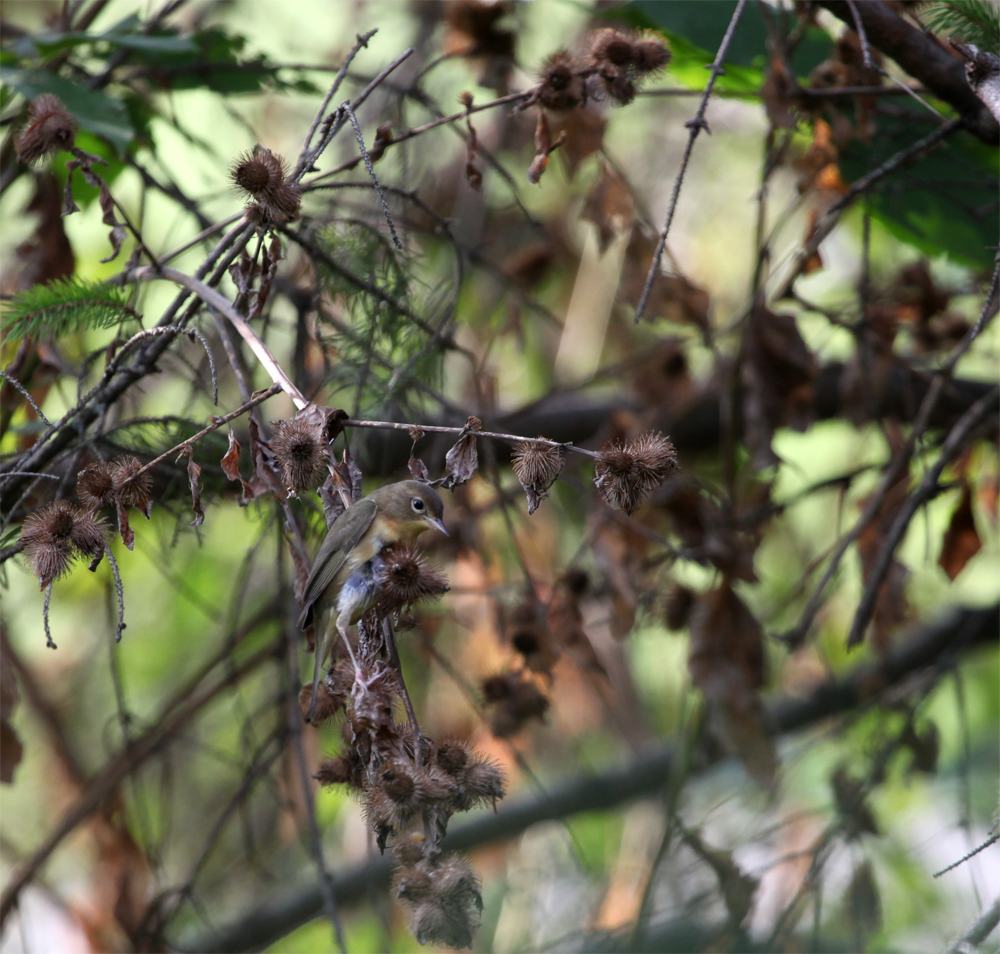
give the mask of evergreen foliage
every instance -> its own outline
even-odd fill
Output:
[[[33,287],[17,295],[4,305],[4,324],[7,336],[13,341],[28,335],[37,335],[58,338],[80,330],[112,327],[122,321],[139,317],[127,302],[127,293],[123,289],[100,282],[89,282],[76,278],[68,278]]]
[[[936,33],[944,35],[956,40],[974,44],[983,50],[995,53],[1000,52],[1000,6],[993,0],[942,0],[929,10],[925,21],[928,27]]]

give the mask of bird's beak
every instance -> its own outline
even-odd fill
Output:
[[[448,532],[442,520],[428,515],[424,519],[431,527],[440,531],[446,536],[449,536]]]

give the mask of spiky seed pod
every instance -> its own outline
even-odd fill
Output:
[[[282,183],[272,194],[266,197],[263,203],[270,219],[279,224],[287,223],[298,219],[301,206],[301,193],[299,189],[287,183]]]
[[[658,431],[647,431],[637,436],[631,443],[636,467],[644,480],[650,484],[651,488],[659,485],[671,474],[679,469],[675,448],[671,441]]]
[[[275,430],[271,445],[281,469],[285,486],[293,491],[299,492],[315,488],[319,482],[325,454],[325,447],[317,428],[303,418],[294,418],[289,420],[273,422]]]
[[[78,472],[77,483],[77,494],[83,506],[90,510],[97,510],[114,503],[116,494],[112,465],[108,462],[100,461],[89,466]]]
[[[248,205],[244,211],[244,218],[246,222],[258,228],[262,228],[266,226],[271,219],[266,208],[259,203],[254,202]]]
[[[591,63],[599,68],[610,65],[616,67],[630,66],[634,63],[636,56],[634,38],[612,28],[605,28],[595,32],[590,38],[589,49],[589,55]]]
[[[233,183],[250,198],[260,201],[267,201],[275,194],[285,181],[284,159],[261,146],[256,147],[238,156],[231,169],[230,175]]]
[[[342,697],[338,698],[331,693],[325,682],[320,682],[317,687],[315,711],[311,720],[314,725],[321,725],[335,715],[343,705],[344,701]],[[302,686],[299,696],[300,704],[304,719],[308,719],[311,707],[312,693],[312,684],[308,683]]]
[[[71,540],[72,544],[81,554],[91,557],[101,556],[104,552],[107,542],[107,525],[105,520],[82,508],[75,508]]]
[[[518,672],[505,672],[486,678],[482,684],[491,731],[497,738],[507,738],[515,734],[532,718],[542,719],[550,704],[548,698],[540,691],[533,681]]]
[[[669,62],[672,56],[670,49],[660,37],[654,34],[646,34],[634,44],[634,66],[637,71],[644,74],[655,74],[664,68]]]
[[[366,818],[373,829],[387,828],[399,834],[423,812],[438,806],[447,799],[450,793],[450,787],[447,781],[436,768],[426,766],[419,768],[408,760],[396,759],[385,763],[371,774],[364,796],[364,810]]]
[[[322,763],[313,777],[323,786],[330,786],[338,784],[343,784],[355,790],[361,790],[364,785],[365,768],[361,758],[357,752],[352,746],[345,755],[328,760]]]
[[[30,104],[27,124],[17,137],[16,146],[18,157],[23,163],[30,165],[52,152],[72,148],[75,138],[76,123],[61,101],[54,95],[45,93],[35,98]]]
[[[574,108],[583,102],[583,82],[572,56],[565,50],[558,50],[545,61],[539,73],[538,100],[544,107],[553,111],[566,111]]]
[[[381,588],[384,608],[391,610],[408,606],[422,599],[439,597],[450,589],[446,578],[437,567],[431,565],[420,551],[408,544],[382,551],[382,566],[377,575],[377,580]]]
[[[602,448],[596,467],[595,484],[609,505],[630,514],[636,510],[655,487],[659,485],[671,474],[679,469],[674,448],[671,442],[659,432],[647,432],[631,440],[617,440],[609,442]]]
[[[75,507],[66,501],[57,501],[36,511],[25,518],[19,538],[34,573],[39,580],[41,590],[67,573],[77,555],[72,539]]]
[[[467,864],[459,859],[450,859],[439,866],[431,867],[425,862],[421,862],[401,879],[404,886],[415,888],[414,893],[422,899],[415,906],[405,894],[397,896],[411,909],[408,921],[409,929],[421,944],[436,943],[458,948],[471,947],[483,905],[478,880]],[[421,873],[426,875],[431,884],[428,890]]]
[[[512,456],[512,467],[527,496],[529,515],[534,512],[542,500],[548,496],[547,492],[557,478],[563,466],[563,457],[562,448],[556,445],[550,445],[525,441],[516,443]]]
[[[409,905],[419,905],[430,898],[433,886],[432,878],[428,872],[419,867],[409,866],[404,866],[397,869],[393,877],[393,892],[398,899]]]
[[[435,757],[436,764],[452,782],[452,793],[448,806],[454,811],[466,811],[483,804],[493,804],[504,797],[506,790],[506,783],[503,771],[493,760],[478,754],[460,741],[450,740],[438,747]]]
[[[468,863],[460,858],[452,856],[438,866],[432,873],[433,892],[438,904],[447,909],[466,909],[474,906],[480,914],[483,909],[480,882]]]
[[[135,507],[145,512],[151,502],[150,495],[152,487],[152,478],[149,470],[136,477],[143,466],[139,460],[133,456],[122,456],[111,463],[111,471],[116,495],[123,505]]]
[[[347,719],[356,736],[385,727],[393,727],[392,710],[397,692],[394,675],[379,662],[374,665],[361,662],[359,680],[366,688],[362,691],[353,691],[346,710]]]

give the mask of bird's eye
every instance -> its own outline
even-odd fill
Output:
[[[413,498],[411,503],[414,511],[418,513],[424,511],[425,505],[423,501],[419,498]]]

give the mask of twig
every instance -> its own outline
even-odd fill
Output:
[[[962,934],[947,950],[944,954],[967,954],[984,942],[1000,922],[1000,897],[997,897],[989,907],[983,911],[973,924],[968,927]]]
[[[460,121],[472,114],[510,103],[526,101],[537,93],[534,89],[501,97],[484,104],[476,106],[439,118],[417,127],[410,128],[385,142],[385,148],[399,144],[437,127]],[[314,188],[318,188],[321,181],[357,167],[363,159],[359,156],[346,161],[333,169],[317,176],[304,185],[303,191],[309,191]],[[357,109],[358,103],[354,102],[353,109]]]
[[[821,243],[836,225],[842,212],[858,196],[887,175],[945,139],[960,128],[964,122],[960,119],[953,119],[910,146],[900,151],[853,184],[843,196],[828,209],[797,256],[789,276],[780,290],[774,297],[778,300],[788,297],[804,265],[814,254]]]
[[[123,586],[117,562],[110,547],[105,544],[105,553],[108,559],[113,573],[118,603],[118,620],[116,629],[115,640],[116,644],[121,641],[122,633],[126,626],[124,619],[124,599]]]
[[[51,635],[49,619],[49,609],[53,583],[50,581],[46,588],[43,609],[43,618],[44,630],[46,638],[46,647],[54,650],[58,648],[54,642]]]
[[[322,120],[328,106],[336,94],[346,75],[351,63],[362,48],[367,48],[368,41],[378,32],[377,27],[364,34],[357,34],[355,44],[338,70],[337,74],[312,122],[306,137],[297,165],[290,178],[293,184],[298,183],[307,170],[311,167],[315,157],[311,156],[309,151],[312,140]]]
[[[713,62],[710,66],[711,74],[695,117],[684,125],[690,130],[688,140],[675,181],[666,220],[659,238],[635,314],[635,323],[639,322],[646,307],[654,282],[659,271],[668,233],[673,219],[685,173],[696,138],[703,129],[711,133],[704,115],[717,78],[725,72],[722,65],[732,37],[748,0],[739,0]]]
[[[123,485],[129,483],[148,471],[167,458],[191,446],[207,434],[245,413],[281,391],[281,385],[276,383],[269,388],[256,394],[246,403],[222,417],[214,417],[211,423],[193,436],[178,444],[149,462],[123,481]]]
[[[889,567],[895,550],[905,533],[910,521],[921,505],[938,492],[938,480],[945,467],[961,450],[966,439],[992,409],[1000,392],[1000,387],[995,387],[971,406],[955,425],[944,442],[937,460],[933,466],[927,470],[919,486],[907,499],[888,531],[877,556],[854,617],[847,641],[848,649],[862,641],[873,610],[880,586]]]
[[[426,433],[446,433],[458,435],[468,432],[465,428],[439,425],[431,425],[349,419],[341,422],[344,427],[352,427],[401,430],[408,431],[417,426]],[[600,457],[599,453],[580,447],[568,442],[564,443],[541,438],[532,438],[519,435],[485,431],[475,431],[476,438],[488,438],[513,442],[523,442],[563,448],[595,459]]]
[[[346,101],[341,107],[347,115],[353,127],[358,145],[367,170],[377,192],[387,224],[395,246],[401,252],[403,247],[396,232],[392,218],[379,180],[374,170],[371,158],[365,145],[360,127],[354,112]]]
[[[17,379],[12,377],[2,370],[0,370],[0,376],[8,383],[20,392],[29,403],[41,420],[50,428],[54,427],[53,423],[46,417],[25,387]]]
[[[995,824],[993,833],[983,842],[965,855],[949,865],[933,874],[934,879],[939,877],[963,864],[987,848],[1000,841],[1000,832]]]

